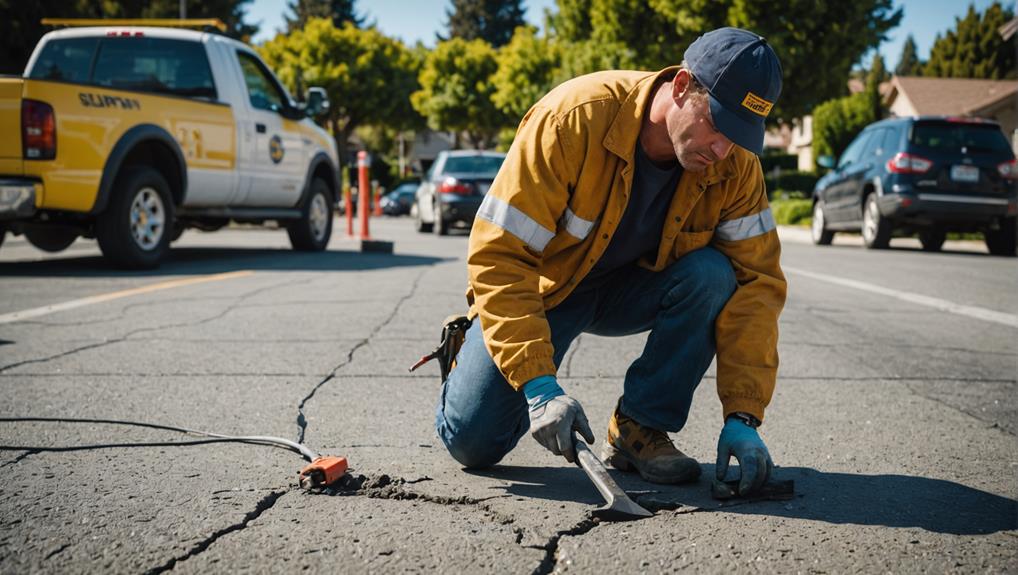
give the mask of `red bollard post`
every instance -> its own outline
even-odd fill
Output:
[[[344,188],[344,209],[347,226],[347,235],[351,238],[354,234],[352,200],[352,195],[349,187]]]
[[[367,152],[362,150],[358,152],[359,192],[358,210],[361,224],[360,233],[361,240],[370,240],[368,217],[369,213],[368,211],[371,200],[371,194],[368,177],[368,156]]]
[[[381,193],[381,188],[376,186],[375,186],[373,191],[374,203],[374,211],[373,215],[376,217],[380,217],[382,215],[380,203]]]

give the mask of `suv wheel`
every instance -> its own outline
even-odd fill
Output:
[[[53,253],[63,251],[73,243],[79,235],[78,231],[72,228],[61,226],[52,226],[40,225],[28,227],[25,231],[25,237],[32,245],[41,250]]]
[[[877,202],[877,197],[875,193],[870,193],[866,198],[864,206],[863,217],[862,236],[866,247],[872,249],[883,249],[888,248],[892,230],[891,223],[880,214]]]
[[[818,200],[814,205],[811,227],[811,235],[813,243],[817,245],[829,245],[833,242],[834,232],[827,229],[825,215],[821,204]]]
[[[430,232],[432,229],[432,224],[424,222],[421,215],[421,211],[417,202],[415,201],[411,208],[412,216],[414,219],[416,232],[423,233]]]
[[[158,171],[147,167],[132,167],[124,171],[118,178],[110,204],[104,212],[98,216],[96,223],[96,237],[104,256],[119,267],[134,269],[149,269],[157,267],[168,250],[174,221],[173,212],[174,208],[168,184]]]
[[[1016,236],[1016,218],[1008,218],[1002,222],[1000,228],[996,230],[986,230],[984,233],[984,240],[991,254],[1012,257],[1016,255],[1016,244],[1018,244],[1018,236]]]
[[[940,251],[946,239],[946,231],[939,228],[930,228],[932,229],[921,230],[918,235],[923,251],[936,252]]]
[[[295,250],[315,252],[325,250],[330,240],[333,222],[331,195],[329,188],[325,181],[316,177],[311,184],[311,193],[302,209],[301,217],[287,225],[287,230],[292,246]]]

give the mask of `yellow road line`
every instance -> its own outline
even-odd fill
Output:
[[[248,270],[172,280],[135,288],[88,297],[16,312],[0,315],[0,324],[11,323],[67,310],[127,297],[196,284],[245,277],[251,275],[255,272]]]

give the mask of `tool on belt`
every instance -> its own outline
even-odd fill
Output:
[[[434,359],[438,360],[441,373],[441,379],[444,383],[455,364],[455,358],[464,341],[466,332],[472,324],[472,320],[462,315],[452,315],[444,319],[440,344],[430,353],[424,356],[408,370],[412,372],[423,365]]]

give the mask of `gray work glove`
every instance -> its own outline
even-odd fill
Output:
[[[566,395],[559,395],[535,407],[531,407],[529,411],[530,424],[532,436],[542,445],[556,455],[561,455],[571,463],[575,463],[576,457],[572,436],[573,429],[581,434],[588,443],[594,443],[594,436],[581,406],[578,401]]]

